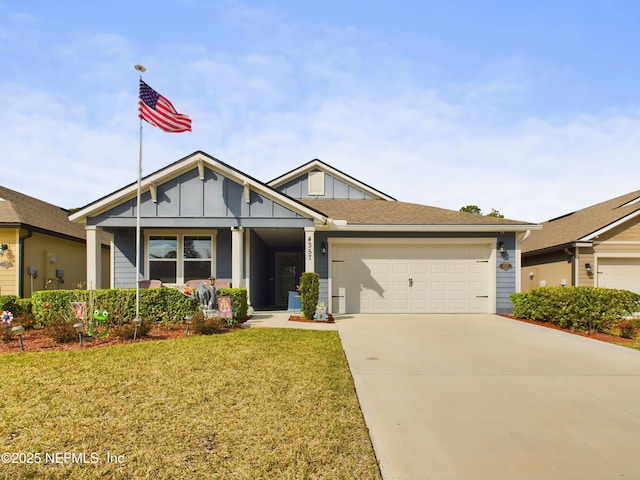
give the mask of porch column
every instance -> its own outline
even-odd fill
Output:
[[[305,238],[304,242],[305,260],[305,272],[315,272],[315,227],[305,227]]]
[[[243,227],[232,227],[232,287],[237,288],[242,287],[243,273],[244,270],[243,265],[243,256],[244,252],[243,245]]]
[[[101,288],[101,244],[99,238],[101,228],[96,226],[88,225],[85,227],[86,231],[86,253],[87,289],[89,290]]]

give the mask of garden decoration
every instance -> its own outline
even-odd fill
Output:
[[[3,327],[4,325],[5,331],[3,336],[6,341],[10,338],[10,329],[13,319],[13,314],[9,311],[3,311],[2,313],[1,320]]]
[[[2,325],[6,328],[4,329],[8,332],[10,327],[13,320],[13,314],[9,311],[4,311],[2,313],[2,318],[1,316]]]
[[[83,343],[83,333],[85,318],[86,302],[70,302],[75,318],[79,321],[73,325],[78,334],[79,342],[82,347]]]
[[[319,321],[326,322],[330,319],[329,318],[327,314],[327,309],[326,305],[322,302],[321,302],[317,304],[317,305],[313,320]]]
[[[93,314],[92,320],[89,323],[89,334],[93,337],[105,337],[108,335],[109,327],[109,312],[106,310],[101,311],[98,309],[96,309]]]

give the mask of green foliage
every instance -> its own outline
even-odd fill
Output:
[[[480,215],[482,214],[481,209],[481,208],[475,205],[469,205],[462,207],[458,210],[461,212],[465,212]]]
[[[301,300],[301,310],[304,317],[308,319],[313,319],[319,298],[319,281],[320,277],[318,273],[310,272],[304,272],[301,276],[300,288]]]
[[[14,295],[0,295],[0,311],[4,311],[6,310],[11,312],[14,316],[18,315],[22,313],[22,307],[19,302],[19,298]]]
[[[553,323],[565,328],[584,331],[595,331],[600,332],[608,330],[619,320],[623,317],[637,311],[640,304],[640,295],[629,291],[603,288],[583,287],[568,287],[554,286],[534,289],[528,292],[512,294],[510,298],[513,305],[513,315],[520,318]]]
[[[54,319],[65,318],[72,314],[71,302],[86,302],[86,318],[87,322],[95,309],[105,310],[109,311],[109,318],[112,326],[119,326],[134,320],[136,310],[135,289],[102,289],[100,290],[44,290],[35,292],[32,296],[32,308],[37,326],[44,326]],[[157,289],[140,289],[140,317],[155,322],[175,323],[182,322],[185,316],[193,313],[197,307],[196,301],[185,296],[177,289],[167,288]]]
[[[228,323],[233,324],[241,323],[247,320],[248,305],[247,294],[247,290],[244,288],[222,288],[217,291],[217,296],[227,296],[231,297],[233,316]]]

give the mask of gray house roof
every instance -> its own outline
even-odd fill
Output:
[[[568,245],[573,243],[590,241],[595,237],[635,217],[640,214],[640,189],[626,194],[556,218],[542,223],[542,229],[531,233],[530,237],[525,240],[522,245],[522,253],[528,253]]]
[[[0,185],[0,227],[23,228],[31,229],[47,233],[83,240],[85,239],[85,230],[83,226],[69,221],[67,210],[23,194]]]

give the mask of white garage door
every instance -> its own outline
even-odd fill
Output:
[[[332,310],[338,313],[486,313],[491,311],[493,304],[490,299],[496,266],[491,261],[492,245],[463,244],[392,245],[349,244],[332,246]]]
[[[598,259],[598,286],[608,288],[631,290],[632,292],[640,293],[640,258],[610,258],[602,257]]]

